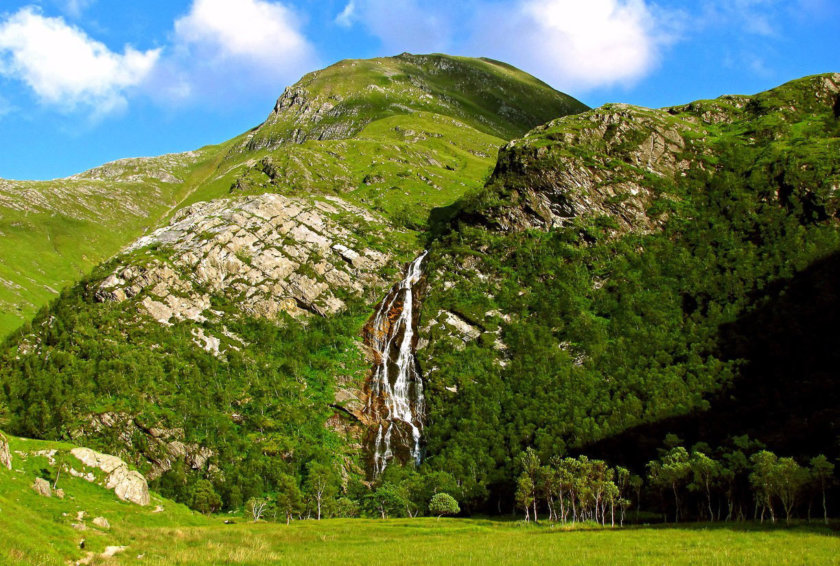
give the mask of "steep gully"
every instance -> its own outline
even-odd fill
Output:
[[[419,464],[422,456],[421,437],[425,409],[422,377],[415,356],[416,337],[415,330],[419,314],[419,301],[424,280],[422,266],[429,252],[425,251],[407,267],[403,280],[394,285],[364,329],[364,341],[374,355],[374,365],[366,384],[367,401],[364,412],[373,425],[369,431],[368,445],[372,461],[372,471],[375,476],[381,474],[392,460],[396,459],[403,463],[411,461]]]

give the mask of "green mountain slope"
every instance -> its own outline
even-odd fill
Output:
[[[223,147],[208,147],[194,152],[144,159],[128,159],[114,162],[70,178],[51,181],[0,181],[0,334],[4,336],[34,315],[40,307],[56,297],[64,286],[77,280],[94,266],[120,250],[122,246],[151,229],[213,170]]]
[[[450,205],[469,191],[480,188],[491,171],[498,148],[509,135],[519,135],[555,114],[585,109],[579,103],[516,70],[493,62],[438,56],[343,62],[307,77],[286,93],[265,125],[218,148],[202,179],[167,214],[164,222],[97,267],[11,337],[0,357],[0,421],[16,434],[53,439],[84,438],[87,445],[130,459],[164,495],[187,501],[193,485],[202,478],[212,479],[227,508],[241,507],[250,497],[274,490],[285,474],[305,479],[314,462],[340,471],[344,489],[364,476],[365,455],[360,442],[367,430],[365,378],[373,357],[361,342],[362,327],[406,263],[420,251],[432,208]],[[291,140],[275,139],[280,118],[292,120],[296,128],[320,134]],[[332,126],[329,136],[318,130],[328,119],[308,110],[334,94],[328,116]]]
[[[215,198],[271,192],[308,195],[314,193],[340,195],[351,202],[381,213],[403,227],[423,228],[432,207],[448,205],[469,190],[480,187],[492,166],[500,144],[551,118],[586,109],[584,105],[520,71],[492,61],[441,56],[405,56],[364,61],[345,61],[306,76],[286,91],[264,124],[222,145],[183,154],[115,162],[67,179],[44,182],[0,181],[0,336],[7,335],[70,284],[139,236],[157,227],[162,219],[182,207]]]
[[[480,500],[488,487],[511,484],[517,453],[531,445],[544,457],[578,450],[632,428],[640,433],[604,447],[600,455],[642,463],[655,456],[666,432],[677,432],[693,441],[721,442],[729,436],[748,433],[779,449],[805,457],[823,451],[836,455],[838,382],[828,369],[838,360],[827,344],[837,339],[835,290],[808,273],[831,274],[840,246],[840,200],[840,74],[805,78],[754,96],[732,96],[658,111],[615,104],[554,121],[503,148],[493,177],[482,192],[461,202],[450,232],[432,246],[429,295],[424,305],[420,355],[428,383],[430,462],[471,482]],[[819,312],[805,302],[806,288]],[[802,438],[802,429],[820,433]]]

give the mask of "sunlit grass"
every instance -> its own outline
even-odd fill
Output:
[[[828,529],[804,526],[793,528],[761,528],[755,525],[737,526],[639,527],[634,528],[569,530],[553,527],[489,520],[427,518],[385,521],[360,519],[350,520],[302,521],[289,526],[274,524],[248,524],[170,529],[144,529],[130,534],[130,551],[119,557],[119,563],[135,563],[137,554],[143,554],[143,564],[343,564],[540,564],[544,563],[587,564],[833,564],[840,553],[840,538]]]

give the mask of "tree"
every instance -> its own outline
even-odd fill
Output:
[[[277,479],[277,489],[278,491],[275,502],[278,508],[285,516],[287,525],[289,524],[293,516],[301,511],[303,506],[303,497],[297,481],[294,477],[287,474],[281,474]]]
[[[374,490],[365,496],[365,506],[369,512],[374,512],[380,516],[383,520],[388,518],[391,515],[398,515],[405,507],[405,502],[398,488],[389,482],[385,482]]]
[[[215,490],[213,484],[209,480],[203,479],[195,483],[191,491],[190,507],[204,514],[208,515],[217,511],[221,508],[222,502],[221,498]]]
[[[534,495],[535,489],[534,484],[530,477],[524,473],[517,479],[517,487],[515,496],[517,507],[525,511],[525,520],[527,521],[531,520],[529,514],[531,505],[534,504],[535,499]]]
[[[706,498],[707,506],[710,520],[714,521],[714,513],[712,507],[712,498],[711,491],[712,485],[721,474],[721,467],[718,461],[706,456],[702,451],[693,452],[689,463],[693,477],[693,482],[689,485],[689,489],[703,492]]]
[[[526,451],[520,456],[520,464],[522,468],[522,474],[530,479],[531,492],[530,499],[533,506],[534,522],[538,521],[538,515],[537,510],[538,500],[537,495],[538,491],[543,491],[540,487],[540,480],[541,462],[537,453],[529,446]]]
[[[775,523],[775,514],[773,506],[773,498],[777,491],[775,469],[778,459],[776,455],[766,450],[762,450],[753,455],[750,460],[753,466],[753,470],[750,475],[750,482],[755,491],[757,503],[761,505],[761,522],[763,522],[765,510],[769,510],[772,522]]]
[[[332,497],[337,492],[336,475],[331,467],[322,463],[315,461],[311,461],[307,467],[308,472],[307,481],[307,490],[316,503],[317,515],[317,519],[321,520],[322,508],[325,499]]]
[[[429,510],[431,514],[438,516],[438,520],[442,515],[454,515],[460,512],[460,508],[456,500],[448,494],[444,492],[434,494],[429,503]]]
[[[807,471],[798,464],[793,458],[788,457],[784,457],[779,459],[774,468],[775,483],[776,493],[781,501],[786,515],[786,523],[789,524],[792,511],[796,503],[797,498],[801,492],[808,479]]]
[[[664,455],[660,461],[654,461],[648,464],[650,479],[653,485],[657,485],[665,488],[670,487],[673,493],[675,504],[675,522],[679,522],[680,510],[679,490],[688,477],[691,471],[688,452],[682,446],[677,446],[672,448]]]
[[[824,522],[828,524],[828,518],[826,496],[827,487],[834,481],[834,464],[830,462],[824,455],[820,454],[810,460],[810,464],[811,468],[810,472],[814,482],[819,486],[822,496],[822,502],[824,513]]]
[[[628,497],[626,497],[628,489],[632,486],[632,475],[629,470],[620,466],[616,466],[616,485],[618,489],[618,505],[619,503],[621,513],[620,518],[620,526],[623,526],[627,508],[631,503]]]
[[[267,510],[269,505],[269,500],[262,498],[251,498],[246,504],[246,511],[251,515],[254,522],[258,522]]]

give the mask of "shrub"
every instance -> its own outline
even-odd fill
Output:
[[[441,492],[434,495],[431,499],[429,505],[429,510],[431,514],[438,516],[438,518],[445,515],[456,515],[461,511],[457,501],[449,494]]]

